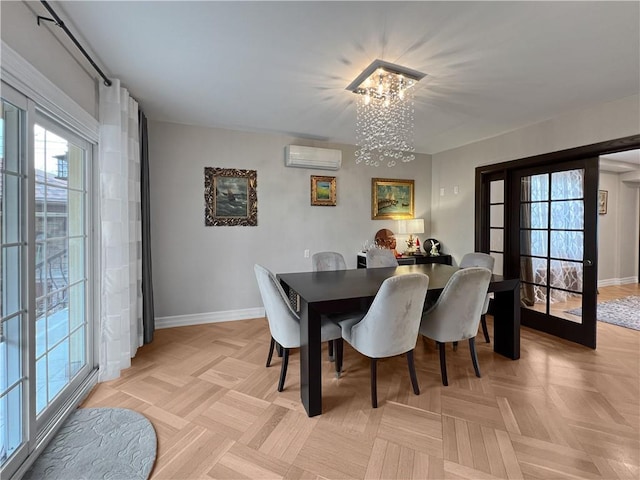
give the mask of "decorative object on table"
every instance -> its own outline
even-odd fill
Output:
[[[257,226],[257,170],[228,169],[224,168],[205,167],[204,172],[205,193],[205,226]]]
[[[604,190],[599,190],[598,193],[598,214],[603,215],[607,213],[608,193],[608,191]]]
[[[356,143],[359,148],[356,152],[356,163],[376,167],[385,161],[388,167],[394,167],[398,160],[409,162],[415,160],[414,133],[414,106],[413,93],[415,84],[427,75],[424,73],[377,59],[373,61],[346,89],[358,95],[356,129]]]
[[[141,414],[132,410],[120,408],[80,408],[71,413],[60,429],[22,478],[27,479],[61,479],[116,479],[147,480],[155,463],[157,448],[157,437],[152,424]]]
[[[413,255],[420,252],[418,238],[413,236],[415,234],[420,234],[424,233],[424,219],[415,219],[401,220],[398,221],[398,234],[410,235],[406,242],[407,244],[407,250],[403,253],[406,255]]]
[[[414,180],[372,178],[372,220],[390,219],[394,220],[407,219],[412,219],[414,216]]]
[[[382,229],[376,232],[375,239],[375,246],[380,248],[392,250],[396,257],[400,256],[396,249],[397,245],[395,235],[391,230],[387,229]]]
[[[336,177],[324,176],[317,176],[311,175],[311,206],[336,206]]]
[[[427,238],[424,243],[424,247],[425,251],[428,251],[429,256],[439,256],[440,254],[441,247],[440,243],[437,239],[431,238]]]

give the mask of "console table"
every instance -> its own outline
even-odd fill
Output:
[[[451,255],[445,255],[443,254],[438,256],[420,255],[401,257],[397,258],[399,265],[414,264],[414,258],[415,260],[415,264],[441,264],[452,265],[452,259]],[[357,253],[357,268],[366,268],[366,254],[361,252]]]

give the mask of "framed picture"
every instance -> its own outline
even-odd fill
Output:
[[[598,214],[603,215],[607,213],[608,191],[604,190],[599,190],[598,193]]]
[[[376,220],[385,219],[409,219],[414,218],[414,180],[372,178],[372,192],[371,196],[372,206],[372,219]]]
[[[336,177],[322,176],[315,176],[311,175],[311,206],[336,206]]]
[[[205,226],[257,226],[257,170],[227,169],[223,168],[205,167],[204,174],[205,194]]]

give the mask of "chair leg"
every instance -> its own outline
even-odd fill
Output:
[[[328,355],[329,359],[331,362],[335,361],[334,350],[334,341],[328,341]]]
[[[278,387],[278,392],[282,392],[284,387],[285,378],[286,376],[288,363],[289,353],[289,348],[282,348],[283,354],[281,369],[279,382]]]
[[[414,360],[413,349],[406,353],[410,377],[413,389],[415,395],[419,395],[420,393],[415,369]]]
[[[453,343],[453,351],[457,351],[458,346],[458,342],[456,341],[454,342]]]
[[[271,337],[269,351],[267,360],[266,365],[266,367],[269,367],[271,362],[274,349],[275,345],[275,341],[273,337]]]
[[[373,358],[370,359],[371,365],[371,400],[373,408],[377,408],[377,359]]]
[[[339,379],[343,363],[343,339],[341,338],[333,341],[330,343],[335,343],[335,365],[336,375]]]
[[[445,343],[438,342],[438,347],[440,354],[440,362],[442,382],[444,386],[448,386],[448,383],[446,367],[445,347]]]
[[[480,371],[479,369],[477,356],[475,346],[475,337],[474,339],[473,337],[469,339],[469,344],[471,355],[472,360],[476,376],[481,377]]]
[[[276,350],[278,357],[283,357],[283,350],[284,350],[282,346],[276,342]]]
[[[481,315],[481,324],[484,336],[484,337],[486,343],[490,343],[490,339],[486,322],[486,315],[482,314],[484,315]]]

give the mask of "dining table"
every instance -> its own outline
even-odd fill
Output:
[[[365,309],[370,305],[384,281],[388,278],[409,273],[422,273],[430,276],[427,297],[432,299],[437,297],[458,267],[442,264],[418,264],[394,267],[287,273],[278,274],[277,278],[287,293],[295,292],[299,297],[300,331],[300,384],[301,400],[309,417],[320,415],[322,411],[322,361],[321,316]],[[520,358],[520,282],[518,278],[508,278],[493,274],[488,291],[494,294],[490,312],[494,318],[493,326],[494,330],[493,346],[494,352],[513,360]]]

